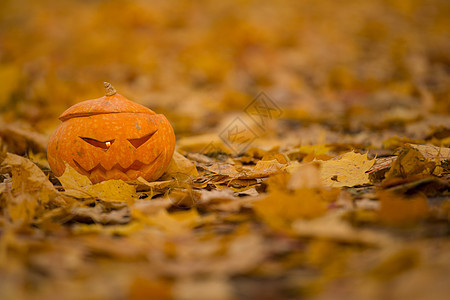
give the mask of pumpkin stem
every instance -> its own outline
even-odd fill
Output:
[[[108,96],[112,96],[116,94],[117,93],[115,88],[109,83],[108,82],[104,82],[105,91],[105,95]]]

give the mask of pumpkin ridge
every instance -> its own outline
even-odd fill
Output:
[[[148,114],[155,115],[156,113],[147,107],[129,100],[121,95],[120,94],[116,94],[112,96],[105,96],[100,98],[88,100],[78,103],[69,108],[61,114],[59,118],[61,121],[65,121],[69,119],[81,116],[88,116],[100,114],[125,113],[143,113]]]

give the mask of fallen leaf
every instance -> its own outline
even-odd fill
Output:
[[[177,181],[174,179],[170,180],[158,181],[160,180],[156,181],[149,182],[142,178],[143,177],[138,177],[138,179],[126,183],[132,184],[136,186],[136,190],[140,192],[145,191],[149,191],[150,193],[149,197],[151,198],[156,195],[165,193],[169,188],[177,184]]]
[[[206,209],[210,209],[214,210],[232,212],[237,212],[244,206],[250,207],[252,202],[256,201],[256,199],[251,197],[237,197],[235,192],[231,189],[226,188],[221,190],[211,190],[213,191],[202,190],[201,193],[200,199],[198,204]],[[254,189],[250,189],[243,192],[239,195],[249,195],[251,192],[251,196],[255,196],[259,194]]]
[[[223,175],[234,178],[237,178],[241,173],[242,172],[235,169],[237,168],[233,165],[228,163],[223,163],[217,162],[219,163],[214,163],[210,165],[207,165],[201,166],[205,169],[211,172],[216,174]]]
[[[90,195],[94,197],[100,198],[107,201],[129,202],[136,198],[136,191],[134,186],[127,183],[122,180],[108,180],[92,185],[88,186],[83,190]]]
[[[431,174],[434,170],[437,165],[433,162],[427,159],[416,149],[409,146],[404,146],[401,150],[396,160],[394,160],[390,169],[385,175],[385,180],[387,180],[398,177],[405,178],[409,176],[417,175],[422,174]]]
[[[41,169],[28,159],[8,152],[1,166],[11,168],[12,178],[12,193],[38,193],[40,200],[45,203],[53,199],[56,193],[56,190],[53,185],[44,174]]]
[[[137,220],[144,219],[149,215],[157,213],[161,210],[169,207],[174,203],[168,198],[162,198],[164,199],[142,200],[135,200],[131,207],[131,217]]]
[[[369,184],[369,174],[365,173],[374,165],[375,159],[370,160],[367,158],[367,154],[360,154],[353,152],[348,152],[336,159],[325,161],[319,161],[321,165],[321,169],[320,172],[322,181],[324,185],[332,187],[342,187],[346,186],[350,187],[360,185]]]
[[[247,179],[262,178],[267,177],[271,175],[279,173],[284,171],[286,164],[282,164],[276,159],[272,159],[274,160],[264,161],[262,160],[258,161],[254,168],[249,171],[242,172],[244,173],[239,175],[238,174],[237,178],[242,179]]]
[[[444,160],[450,160],[450,148],[442,147],[438,147],[430,144],[422,145],[412,144],[408,144],[408,146],[418,150],[424,157],[429,158],[436,158]]]
[[[394,156],[390,156],[388,157],[377,158],[376,157],[374,165],[366,172],[369,174],[369,178],[371,182],[381,182],[385,177],[386,172],[390,169],[391,166],[393,161],[398,157]]]
[[[88,177],[77,172],[76,170],[66,163],[65,164],[65,170],[63,174],[59,177],[57,177],[61,184],[65,190],[74,189],[78,190],[88,186],[93,185],[92,184]]]
[[[380,186],[387,189],[391,192],[412,194],[420,192],[428,196],[435,197],[444,192],[450,187],[450,182],[432,175],[414,175],[406,178],[395,177],[387,180],[384,180]]]
[[[129,184],[122,180],[108,180],[93,185],[87,176],[82,175],[66,163],[66,168],[62,176],[58,177],[58,178],[65,190],[63,193],[68,196],[71,196],[77,198],[100,198],[105,201],[128,202],[136,198],[136,186]]]
[[[159,180],[165,180],[170,179],[172,178],[174,174],[181,174],[186,175],[192,178],[194,178],[198,176],[198,172],[195,164],[177,151],[175,151],[171,161],[165,173]]]

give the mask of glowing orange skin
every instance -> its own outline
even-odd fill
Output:
[[[50,166],[56,176],[61,176],[65,169],[65,162],[81,174],[88,176],[92,183],[96,183],[111,179],[133,180],[142,177],[148,181],[157,180],[167,168],[173,154],[175,145],[175,135],[172,127],[166,118],[160,114],[156,114],[149,109],[128,100],[117,94],[112,96],[108,96],[79,103],[68,109],[60,118],[63,122],[52,135],[49,141],[47,155]],[[107,149],[102,149],[87,142],[81,138],[86,138],[104,142],[111,141]],[[145,143],[136,148],[130,141],[154,133]]]

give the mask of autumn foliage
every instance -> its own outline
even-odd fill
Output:
[[[449,4],[447,0],[233,1],[103,1],[5,0],[0,3],[0,299],[219,299],[447,299],[449,294],[450,251],[449,228],[450,91]],[[109,98],[124,101],[120,95],[103,96],[103,81],[111,82],[120,93],[137,103],[112,111],[95,105]],[[141,171],[155,159],[162,159],[155,171]],[[50,137],[56,130],[59,144],[53,143]],[[85,99],[97,99],[86,107]]]

